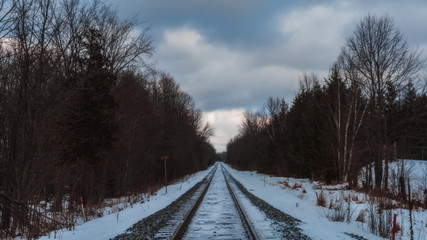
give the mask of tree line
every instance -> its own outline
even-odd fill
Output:
[[[138,27],[139,23],[133,19],[120,20],[116,10],[100,1],[86,3],[76,0],[0,0],[0,206],[0,236],[10,236],[31,229],[27,208],[21,207],[12,211],[12,204],[36,204],[42,200],[51,203],[54,211],[61,211],[65,206],[70,211],[77,208],[78,199],[82,197],[87,205],[99,203],[107,197],[116,197],[131,193],[144,191],[156,184],[163,184],[164,168],[160,155],[170,155],[167,176],[172,180],[208,167],[215,156],[215,150],[209,142],[212,131],[211,127],[203,122],[201,113],[196,107],[191,97],[183,91],[170,75],[157,71],[146,62],[153,53],[153,47],[147,27]]]
[[[239,168],[258,171],[279,176],[311,178],[328,182],[335,181],[347,182],[353,187],[357,182],[357,176],[362,167],[366,167],[367,174],[363,182],[365,188],[387,189],[389,176],[388,164],[400,158],[411,158],[410,146],[422,147],[427,145],[427,112],[426,79],[419,73],[423,71],[425,60],[421,58],[421,52],[410,48],[401,32],[396,28],[392,19],[386,16],[380,17],[369,15],[360,21],[355,30],[347,39],[336,61],[330,69],[328,77],[322,81],[314,74],[304,74],[300,81],[300,88],[291,105],[285,102],[283,98],[269,98],[260,111],[246,111],[239,134],[227,144],[227,161]],[[370,171],[373,164],[374,172]],[[405,182],[402,182],[404,191]]]

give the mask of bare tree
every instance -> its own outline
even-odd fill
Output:
[[[341,63],[343,58],[339,57],[338,61],[331,70],[331,75],[328,83],[333,93],[334,99],[331,103],[334,105],[333,118],[334,129],[336,130],[336,144],[338,164],[341,179],[346,182],[349,180],[349,175],[354,159],[354,150],[356,142],[356,139],[363,124],[368,104],[362,97],[359,82],[359,76],[357,72]]]
[[[353,69],[359,77],[356,79],[361,87],[364,94],[370,101],[370,128],[373,133],[371,143],[374,147],[375,179],[375,187],[382,187],[382,160],[385,158],[387,166],[388,160],[384,154],[389,146],[387,134],[387,117],[385,113],[385,96],[387,83],[391,83],[400,89],[409,81],[415,78],[423,65],[424,61],[420,59],[420,52],[410,49],[401,32],[396,28],[392,19],[387,16],[383,17],[379,17],[368,15],[357,26],[355,31],[347,40],[345,45],[342,50],[343,62],[346,68]],[[385,188],[387,185],[387,177],[384,182]],[[385,169],[387,175],[388,169]]]
[[[15,19],[11,16],[16,6],[16,1],[0,0],[0,44],[2,44],[1,40],[7,36],[13,30],[13,26],[16,19]]]

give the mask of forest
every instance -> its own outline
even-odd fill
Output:
[[[49,203],[54,211],[61,212],[65,207],[71,219],[73,212],[77,211],[79,199],[83,199],[85,206],[95,205],[104,199],[148,191],[164,184],[164,162],[160,160],[161,156],[169,155],[167,175],[169,181],[208,167],[214,161],[215,151],[209,140],[213,132],[212,128],[203,122],[202,115],[189,95],[183,91],[169,74],[156,70],[149,60],[154,53],[149,27],[135,20],[119,18],[117,11],[100,1],[87,2],[75,0],[24,0],[20,1],[0,0],[0,227],[0,236],[12,236],[16,233],[30,231],[36,235],[43,234],[43,228],[60,220],[46,217],[35,210],[40,202]]]
[[[355,188],[358,180],[357,176],[362,168],[366,168],[367,173],[362,185],[363,189],[388,189],[388,164],[401,158],[421,159],[427,145],[427,79],[425,75],[425,60],[421,56],[421,50],[410,48],[403,34],[396,27],[393,20],[389,16],[380,17],[369,15],[359,22],[354,31],[346,40],[336,61],[331,65],[328,76],[324,79],[319,79],[316,74],[304,74],[299,80],[300,86],[297,94],[291,103],[287,103],[283,98],[269,98],[261,109],[256,111],[246,111],[238,135],[227,144],[227,161],[238,169],[253,170],[270,175],[321,180],[327,183],[336,182],[344,182]],[[406,180],[402,177],[399,192],[405,200],[405,188]]]
[[[321,80],[316,73],[304,73],[299,80],[299,90],[291,103],[280,97],[269,97],[261,109],[246,111],[238,134],[228,144],[226,153],[217,154],[209,139],[214,133],[193,100],[165,70],[159,70],[151,58],[156,55],[149,25],[134,18],[122,19],[117,10],[100,0],[89,1],[71,0],[0,0],[0,238],[21,236],[36,238],[57,229],[73,229],[83,207],[94,217],[97,213],[93,209],[106,200],[153,192],[165,184],[165,176],[170,183],[198,171],[206,169],[216,161],[225,161],[236,169],[251,170],[276,176],[304,178],[332,183],[348,183],[349,188],[361,188],[406,201],[410,197],[408,176],[398,175],[399,189],[389,194],[389,164],[400,159],[425,159],[427,150],[427,87],[426,60],[420,49],[412,47],[390,17],[369,15],[362,19],[345,41],[335,62],[331,63],[327,77]],[[357,179],[361,170],[365,171],[364,179]],[[427,206],[426,193],[423,204]]]

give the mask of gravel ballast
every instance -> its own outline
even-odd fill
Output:
[[[238,181],[227,171],[225,171],[227,175],[238,188],[250,201],[256,207],[265,214],[268,219],[272,220],[274,229],[278,232],[282,232],[283,239],[307,240],[312,239],[301,232],[303,231],[297,226],[301,224],[301,220],[284,213],[278,209],[268,204],[268,203],[252,194]]]
[[[192,200],[191,199],[195,192],[207,184],[209,176],[211,176],[212,170],[205,178],[190,189],[180,197],[165,208],[147,217],[136,223],[122,234],[119,235],[113,238],[115,240],[127,240],[152,239],[156,239],[156,235],[159,231],[161,229],[166,226],[166,223],[179,211],[184,207],[188,206],[188,202]]]

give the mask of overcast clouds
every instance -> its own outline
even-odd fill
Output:
[[[427,1],[293,1],[271,0],[259,1],[231,0],[176,0],[172,1],[150,0],[131,0],[109,1],[116,6],[123,17],[132,17],[138,14],[138,19],[145,22],[151,27],[150,31],[156,51],[153,61],[157,61],[157,68],[171,74],[184,90],[194,98],[196,104],[205,114],[205,119],[211,123],[216,131],[211,141],[218,151],[223,151],[229,139],[237,134],[243,110],[261,108],[268,96],[285,97],[286,101],[291,102],[298,88],[298,77],[305,73],[314,72],[322,78],[326,76],[329,66],[335,61],[346,38],[354,29],[357,22],[369,13],[380,16],[386,14],[393,18],[396,25],[406,36],[409,44],[422,50],[427,50]]]

